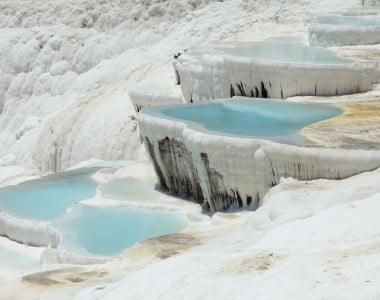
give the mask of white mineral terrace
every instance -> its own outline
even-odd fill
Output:
[[[371,45],[380,43],[380,15],[373,16],[328,16],[317,18],[317,20],[309,26],[309,41],[311,45],[324,47],[356,45]]]
[[[170,87],[149,85],[143,85],[139,86],[136,86],[129,89],[129,95],[136,112],[138,112],[145,107],[148,107],[162,105],[176,104],[185,103],[183,96],[179,86],[174,86]]]
[[[308,95],[331,96],[364,92],[371,90],[373,85],[379,81],[380,76],[379,63],[361,63],[340,59],[332,52],[324,49],[309,47],[303,44],[280,39],[261,42],[254,42],[247,44],[233,44],[225,47],[213,46],[217,49],[199,50],[191,50],[181,55],[174,61],[173,65],[181,86],[183,94],[187,102],[195,102],[221,98],[227,98],[235,95],[266,98],[285,98],[297,95]]]
[[[135,299],[319,300],[323,299],[378,300],[380,281],[380,184],[379,152],[380,146],[380,44],[329,48],[339,54],[335,63],[314,64],[262,59],[211,51],[199,54],[183,49],[198,49],[204,45],[237,44],[282,36],[298,36],[307,43],[309,26],[318,15],[379,15],[380,0],[303,0],[299,1],[199,0],[138,0],[134,1],[74,0],[2,0],[0,7],[0,186],[4,187],[94,161],[144,160],[144,164],[121,166],[115,163],[113,171],[96,173],[100,185],[95,198],[83,200],[79,205],[104,206],[104,210],[124,206],[172,210],[185,214],[189,224],[183,231],[139,242],[110,261],[91,260],[83,255],[75,255],[59,247],[59,234],[48,223],[20,220],[5,214],[0,215],[0,233],[8,237],[0,237],[0,299],[76,300]],[[304,127],[301,134],[314,143],[313,147],[286,145],[267,140],[231,137],[199,132],[179,122],[143,116],[141,128],[144,137],[149,137],[151,153],[160,155],[158,143],[162,138],[168,154],[157,159],[156,167],[164,163],[175,167],[169,175],[163,173],[160,182],[178,184],[169,177],[194,175],[195,180],[178,182],[182,192],[198,182],[196,191],[206,206],[216,209],[233,204],[250,206],[242,209],[223,212],[205,213],[200,205],[153,188],[158,180],[142,144],[135,110],[180,99],[180,92],[170,99],[157,90],[180,82],[185,103],[229,97],[233,94],[260,97],[283,98],[290,101],[332,103],[345,111],[342,115]],[[149,181],[157,197],[139,199],[135,196],[119,194],[118,185],[111,194],[102,189],[110,182],[129,177]],[[339,32],[334,45],[342,41],[370,44],[377,39],[378,31],[361,27],[350,31]],[[334,179],[296,180],[292,176],[300,178],[343,178]],[[109,231],[127,236],[127,229]],[[374,170],[345,178],[350,175],[374,168]],[[289,99],[290,95],[309,95]],[[100,231],[95,231],[100,242]],[[322,37],[327,41],[326,30]]]
[[[62,238],[59,232],[55,228],[51,226],[50,222],[42,222],[24,219],[17,218],[3,212],[0,212],[0,236],[4,236],[9,238],[11,240],[27,245],[35,246],[40,247],[51,247],[56,248],[60,243]]]
[[[41,264],[74,264],[81,265],[100,264],[112,261],[117,261],[121,258],[122,254],[107,256],[96,255],[89,253],[78,253],[72,249],[68,250],[63,242],[64,236],[61,231],[54,227],[53,221],[41,221],[16,217],[2,211],[0,213],[0,238],[5,237],[12,241],[28,246],[32,246],[46,249],[41,254]],[[81,200],[80,204],[91,207],[127,207],[146,208],[177,212],[181,213],[188,221],[194,213],[199,215],[199,209],[195,207],[192,203],[186,204],[182,200],[174,198],[163,193],[153,192],[148,193],[148,197],[142,197],[129,192],[129,196],[103,195],[102,188],[103,185],[99,185],[95,197],[87,199]],[[121,167],[122,162],[115,162],[115,167],[102,169],[98,170],[92,177],[100,183],[106,183],[114,179],[119,180],[125,178],[134,178],[141,179],[146,183],[145,188],[150,188],[154,191],[155,178],[152,166],[147,162],[143,163],[135,162],[128,162],[126,167]],[[69,207],[66,212],[70,214],[73,208]],[[113,162],[107,162],[103,165],[110,166]],[[190,230],[193,225],[189,226]]]
[[[161,186],[177,194],[194,199],[208,209],[215,211],[225,210],[231,206],[256,208],[270,188],[278,184],[281,178],[291,177],[301,180],[310,180],[322,178],[331,179],[342,179],[366,171],[372,170],[380,166],[380,151],[376,150],[328,148],[320,147],[323,145],[311,146],[301,146],[285,144],[257,138],[243,138],[211,134],[192,129],[183,122],[154,117],[148,113],[140,113],[138,118],[141,134],[156,170]]]

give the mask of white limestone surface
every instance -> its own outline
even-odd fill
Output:
[[[173,64],[178,76],[186,102],[193,102],[232,97],[236,95],[266,98],[278,98],[282,99],[293,96],[331,96],[364,92],[371,90],[373,85],[379,81],[380,76],[379,63],[362,63],[348,62],[319,64],[309,63],[271,61],[250,57],[246,57],[228,54],[220,51],[211,50],[206,52],[198,51],[190,51],[181,55]]]
[[[346,25],[334,25],[313,23],[309,27],[309,41],[311,45],[325,47],[339,46],[360,45],[365,45],[380,44],[380,26],[368,26]]]
[[[377,183],[380,178],[379,170],[362,174],[342,180],[331,180],[297,181],[293,179],[284,180],[266,195],[261,205],[256,211],[243,214],[215,214],[212,219],[221,226],[214,226],[213,234],[209,234],[205,243],[169,258],[151,263],[142,268],[127,273],[123,279],[115,283],[104,285],[97,284],[78,293],[74,299],[165,299],[287,299],[377,299],[380,280],[378,269],[380,265],[378,248],[380,230],[377,213],[380,206],[380,190]],[[209,228],[204,225],[204,232]]]
[[[223,1],[185,1],[171,0],[162,2],[141,0],[112,2],[93,0],[78,1],[4,0],[1,4],[0,67],[1,71],[0,92],[4,105],[0,118],[0,157],[15,155],[15,168],[38,168],[40,160],[50,161],[49,150],[51,143],[39,144],[49,139],[50,131],[44,128],[46,122],[61,113],[65,122],[69,122],[70,108],[89,107],[89,112],[82,113],[81,121],[73,123],[74,130],[68,142],[62,143],[65,152],[73,154],[63,156],[62,167],[90,159],[89,155],[99,158],[117,158],[119,149],[112,143],[125,138],[125,131],[118,132],[125,117],[133,114],[134,110],[121,110],[118,104],[106,109],[108,103],[113,102],[114,94],[110,89],[95,100],[98,109],[94,109],[91,92],[102,88],[105,83],[113,84],[115,80],[124,79],[133,85],[146,76],[163,79],[159,84],[171,84],[167,76],[173,73],[160,71],[154,63],[165,61],[175,53],[202,43],[227,39],[238,41],[260,39],[268,36],[299,32],[306,36],[308,22],[312,14],[337,12],[362,6],[362,2],[376,4],[378,0],[359,1],[355,0],[340,1],[336,0],[268,1],[229,0]],[[223,270],[215,274],[207,271],[209,263],[217,268],[236,258],[233,254],[251,256],[243,241],[253,242],[251,227],[244,235],[241,227],[227,236],[227,226],[221,226],[219,242],[208,240],[203,252],[195,248],[192,256],[179,258],[172,264],[171,258],[161,263],[157,269],[149,258],[143,261],[151,267],[143,269],[142,263],[137,267],[142,273],[132,275],[127,283],[122,282],[115,287],[104,288],[105,284],[130,274],[133,260],[129,259],[123,265],[119,262],[109,267],[110,277],[101,277],[103,267],[85,268],[82,273],[64,266],[57,273],[37,274],[33,277],[35,285],[22,280],[0,288],[4,299],[72,299],[74,291],[93,284],[97,284],[86,299],[109,295],[109,299],[122,298],[182,298],[213,298],[220,291],[220,297],[240,298],[255,292],[284,291],[295,282],[295,293],[286,292],[278,297],[300,299],[326,296],[336,299],[342,296],[340,282],[353,274],[365,273],[372,275],[373,282],[350,280],[344,288],[350,298],[357,299],[357,292],[367,299],[376,299],[377,271],[369,268],[362,269],[356,262],[367,261],[375,268],[379,259],[359,251],[355,239],[345,246],[352,259],[344,259],[345,251],[332,255],[333,245],[314,252],[316,246],[305,247],[304,253],[313,254],[308,256],[292,249],[287,252],[294,258],[289,265],[294,266],[276,272],[275,280],[263,281],[256,285],[250,281],[246,290],[239,290],[245,279],[217,274],[230,274]],[[308,276],[297,276],[299,269],[313,270],[316,265],[330,266],[329,259],[338,260],[335,266],[345,269],[344,277],[335,278],[329,271],[330,281],[319,287],[320,278],[326,273],[309,271]],[[357,186],[360,196],[380,179],[374,174],[364,178],[369,185],[356,185],[356,181],[350,181],[348,186]],[[350,212],[348,219],[368,220],[368,213],[357,214],[353,207],[340,207],[340,212]],[[376,241],[377,227],[363,221],[365,228],[356,225],[347,229],[362,228],[373,235],[374,246]],[[318,218],[315,228],[325,223],[332,228],[337,224],[346,224],[342,220]],[[127,88],[121,84],[117,87],[128,103]],[[70,135],[71,127],[66,125],[64,130],[57,130],[64,136]],[[309,221],[303,216],[304,223],[297,223],[290,230],[303,227]],[[255,265],[237,261],[251,271]],[[329,195],[339,197],[332,184]],[[321,244],[328,240],[331,231],[323,231],[325,238]],[[233,267],[234,275],[244,274],[241,269]],[[2,263],[1,269],[6,276],[14,278],[8,273]],[[215,215],[213,221],[222,223],[220,215]],[[66,273],[76,280],[84,281],[69,282]],[[310,205],[323,198],[310,198]],[[77,129],[82,121],[86,124],[82,130]],[[313,230],[306,230],[304,236],[312,234]],[[29,269],[18,273],[21,278]],[[292,211],[287,204],[284,213]],[[235,215],[229,215],[222,219],[229,220]],[[80,143],[85,136],[87,141],[84,145]],[[203,223],[199,231],[206,230]],[[39,51],[39,41],[44,47]],[[88,101],[81,102],[87,95]],[[42,152],[32,150],[38,147]],[[359,199],[356,193],[352,199]],[[59,282],[49,281],[50,277]],[[379,210],[375,207],[370,213]],[[27,248],[29,254],[34,250]]]
[[[139,85],[129,89],[129,95],[136,111],[138,112],[145,107],[174,104],[180,104],[185,102],[182,95],[182,92],[179,86],[171,86],[167,87],[163,86],[153,86]]]
[[[140,146],[140,141],[136,123],[133,118],[135,113],[129,99],[127,91],[128,84],[124,81],[108,83],[81,98],[76,102],[60,112],[52,116],[46,121],[33,151],[34,161],[42,173],[62,171],[85,160],[95,158],[108,160],[137,159]],[[117,109],[118,113],[114,114]]]
[[[307,22],[315,12],[334,12],[363,5],[357,0],[317,2],[313,0],[294,1],[280,6],[274,0],[262,2],[239,0],[218,1],[214,0],[125,1],[111,2],[99,0],[69,1],[55,0],[51,1],[33,0],[16,1],[4,0],[0,11],[0,142],[0,158],[14,154],[16,166],[45,170],[62,170],[76,163],[93,158],[104,159],[122,159],[135,158],[139,133],[130,131],[134,123],[127,118],[135,113],[128,97],[128,87],[139,83],[150,74],[156,74],[149,84],[171,85],[171,72],[163,72],[157,66],[178,52],[213,40],[259,38],[287,32],[301,32],[305,35]],[[128,147],[122,147],[115,142],[128,139]],[[55,164],[55,157],[61,157]],[[123,105],[120,95],[125,98]]]
[[[207,203],[212,212],[226,209],[230,206],[248,206],[255,209],[271,187],[277,185],[282,177],[291,177],[301,180],[311,180],[320,178],[333,179],[342,179],[366,171],[372,170],[380,166],[380,150],[361,150],[339,149],[285,144],[262,139],[224,136],[197,131],[180,122],[152,116],[148,114],[141,113],[138,117],[141,134],[143,138],[148,152],[155,166],[161,186],[175,193],[179,193],[181,181],[191,182],[189,194],[202,203]],[[163,149],[158,144],[166,139],[171,149]],[[202,191],[203,201],[195,187],[198,183]],[[174,175],[179,182],[171,180]],[[195,174],[191,173],[192,164]],[[178,148],[179,143],[183,149]]]
[[[51,247],[56,248],[60,244],[62,239],[62,235],[48,222],[35,221],[31,220],[17,218],[8,214],[4,212],[0,212],[0,235],[7,237],[11,240],[27,245],[35,246],[40,247]]]
[[[7,184],[6,182],[9,180],[10,180],[15,177],[21,176],[25,171],[25,169],[18,166],[8,166],[6,167],[0,167],[0,186],[3,186]]]

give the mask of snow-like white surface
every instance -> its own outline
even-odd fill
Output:
[[[16,166],[9,166],[7,167],[0,167],[0,184],[3,185],[3,183],[13,177],[21,176],[24,172],[24,168],[23,168]]]
[[[139,114],[139,123],[140,131],[150,155],[160,175],[160,184],[171,192],[181,195],[185,183],[191,197],[206,204],[213,211],[221,211],[231,206],[239,206],[238,199],[241,201],[240,206],[255,208],[270,188],[279,183],[281,178],[293,177],[302,180],[310,180],[322,178],[333,179],[341,179],[380,167],[380,152],[376,149],[366,150],[334,148],[321,148],[321,145],[294,145],[257,138],[250,138],[226,136],[204,132],[190,127],[184,122],[157,117],[148,112]],[[203,193],[198,195],[198,186]]]
[[[378,269],[380,265],[378,250],[380,229],[377,213],[380,203],[380,190],[376,183],[380,178],[380,171],[363,174],[341,181],[318,180],[310,182],[300,182],[289,179],[274,188],[263,201],[263,205],[256,211],[238,217],[246,221],[234,227],[225,222],[217,235],[209,239],[206,244],[193,248],[187,252],[150,265],[143,269],[127,275],[125,279],[101,289],[94,287],[86,289],[79,293],[75,299],[155,299],[159,298],[172,299],[307,299],[377,299],[379,295],[378,285],[380,280]],[[218,220],[218,214],[212,218]]]
[[[375,83],[379,82],[380,73],[378,63],[360,63],[328,60],[320,58],[318,63],[309,58],[319,55],[312,53],[304,56],[311,61],[300,62],[274,57],[261,57],[259,52],[248,57],[247,53],[255,53],[255,50],[246,51],[244,55],[238,52],[232,54],[225,51],[211,51],[207,52],[197,51],[190,51],[180,56],[173,64],[178,76],[184,96],[187,102],[194,102],[232,97],[236,95],[241,96],[282,99],[298,95],[311,95],[330,96],[359,93],[369,91]],[[280,57],[284,51],[290,58],[294,53],[296,48],[289,47],[289,41],[288,44],[277,43],[272,46]],[[379,34],[370,30],[369,35],[375,35],[374,42],[379,38]],[[347,35],[353,35],[358,38],[353,32],[348,30]],[[265,50],[269,52],[274,51],[269,47]],[[309,48],[314,51],[319,48]],[[255,49],[255,45],[251,45],[252,49]],[[298,47],[303,48],[302,43]]]
[[[140,85],[142,86],[137,86],[129,90],[129,95],[136,111],[138,112],[145,107],[174,104],[180,104],[185,102],[183,97],[182,92],[179,86],[171,86],[167,87],[163,86],[148,86]]]
[[[8,238],[13,241],[28,245],[39,247],[50,247],[56,248],[60,243],[62,239],[61,235],[55,228],[51,226],[50,222],[42,222],[31,220],[17,218],[10,215],[4,212],[0,212],[0,235]]]
[[[153,64],[160,60],[170,65],[169,57],[187,48],[214,40],[228,39],[252,39],[272,35],[301,31],[306,34],[306,22],[315,11],[330,12],[362,4],[356,0],[342,1],[323,1],[303,0],[279,5],[276,0],[262,2],[239,0],[220,1],[212,0],[197,0],[157,2],[141,0],[112,3],[99,0],[73,1],[41,1],[27,0],[18,2],[7,0],[2,2],[0,13],[0,120],[0,157],[11,154],[15,156],[15,163],[28,168],[38,168],[42,171],[63,169],[84,160],[92,158],[105,159],[126,159],[137,157],[138,131],[133,131],[134,123],[126,117],[135,115],[127,94],[130,84],[141,81],[148,73],[154,73],[158,67]],[[171,71],[155,75],[155,82],[173,84]],[[117,145],[121,139],[125,145]]]
[[[0,241],[0,266],[1,264],[0,273],[0,294],[1,292],[1,288],[7,281],[18,278],[28,272],[37,272],[41,270],[40,256],[43,250],[42,248],[32,247],[24,245],[19,244],[1,236]]]
[[[311,45],[322,47],[340,46],[355,45],[365,45],[380,44],[380,26],[375,27],[365,26],[350,25],[342,26],[337,26],[325,24],[312,24],[309,28],[309,41]]]
[[[38,169],[43,172],[63,169],[90,159],[123,159],[141,157],[139,134],[132,117],[135,113],[128,96],[128,89],[135,84],[173,85],[175,80],[171,65],[172,55],[203,43],[226,39],[233,41],[252,40],[299,32],[306,38],[308,22],[314,14],[338,13],[344,10],[354,10],[362,5],[361,0],[292,0],[288,1],[206,0],[131,1],[73,0],[25,0],[21,1],[3,0],[0,7],[0,183],[15,182],[14,177],[33,174],[24,169]],[[141,299],[215,298],[228,299],[255,298],[312,299],[330,298],[337,299],[378,299],[379,273],[378,237],[379,233],[376,215],[378,208],[377,183],[380,178],[377,171],[341,183],[325,181],[310,183],[285,182],[268,195],[263,206],[256,212],[236,214],[232,216],[214,214],[212,222],[204,221],[197,232],[210,229],[212,238],[200,246],[183,253],[130,273],[119,271],[120,264],[110,265],[110,272],[127,278],[104,289],[95,287],[83,291],[78,298]],[[91,283],[75,283],[68,287],[64,284],[45,286],[22,283],[0,295],[10,298],[64,299],[73,294],[72,286],[79,289]],[[1,264],[0,272],[12,279],[39,268],[7,268],[6,264]],[[12,244],[9,249],[29,253],[33,261],[40,255],[40,250]],[[380,3],[376,0],[364,0],[369,7]],[[341,205],[335,205],[336,199],[342,199]]]

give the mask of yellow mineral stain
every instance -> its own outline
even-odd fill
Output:
[[[322,146],[337,148],[335,147],[355,149],[380,149],[380,101],[376,100],[369,100],[362,102],[338,103],[334,105],[343,109],[344,113],[333,118],[309,125],[303,129],[301,133],[313,142]]]

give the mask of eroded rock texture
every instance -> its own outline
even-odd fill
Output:
[[[331,179],[343,179],[362,172],[373,170],[380,167],[380,150],[368,150],[325,148],[320,146],[305,146],[285,144],[261,139],[222,136],[195,131],[182,123],[167,120],[140,113],[139,118],[140,133],[143,137],[148,152],[152,160],[162,188],[182,197],[193,199],[206,210],[221,211],[231,208],[247,207],[255,210],[270,188],[278,184],[282,178],[291,177],[300,180],[310,180],[322,178]]]
[[[198,203],[202,203],[204,198],[200,184],[192,158],[192,154],[188,151],[183,143],[167,137],[165,139],[158,141],[158,153],[154,150],[152,145],[147,138],[145,139],[148,144],[149,153],[151,157],[160,181],[161,187],[169,191],[182,197],[196,200]]]
[[[207,183],[209,197],[208,201],[209,205],[213,211],[217,211],[224,210],[228,209],[231,205],[237,208],[243,207],[243,201],[240,195],[238,190],[229,189],[224,185],[223,175],[219,173],[215,169],[210,167],[209,161],[207,153],[201,153],[200,156],[207,174],[208,185]],[[247,196],[247,204],[251,202],[252,198],[251,196]]]

